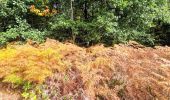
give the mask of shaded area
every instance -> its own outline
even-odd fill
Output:
[[[170,45],[170,24],[165,23],[161,23],[161,21],[156,28],[155,27],[154,31],[156,38],[156,43],[163,45]]]

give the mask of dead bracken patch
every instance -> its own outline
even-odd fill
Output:
[[[55,51],[60,48],[61,61],[64,65],[65,70],[59,71],[59,68],[57,67],[51,76],[46,79],[44,83],[46,86],[44,89],[48,95],[51,100],[69,99],[78,100],[139,100],[150,100],[155,99],[162,100],[166,100],[170,99],[170,47],[154,47],[156,48],[144,47],[134,42],[129,42],[131,43],[125,45],[123,44],[114,45],[113,47],[105,47],[101,45],[97,45],[89,48],[82,48],[77,46],[70,43],[65,43],[65,44],[58,42],[54,40],[49,39],[43,44],[39,45],[36,49],[44,49],[49,48]],[[35,60],[37,63],[42,61]],[[46,61],[47,66],[50,62]],[[8,57],[13,57],[12,55]]]

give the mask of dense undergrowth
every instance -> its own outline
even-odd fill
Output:
[[[26,41],[27,39],[31,39],[39,42],[43,42],[48,37],[62,41],[70,40],[79,45],[90,46],[99,43],[104,43],[108,45],[119,43],[125,43],[130,40],[134,40],[146,45],[152,46],[158,44],[164,44],[164,45],[169,43],[169,37],[170,15],[169,6],[170,4],[168,0],[154,0],[156,1],[148,0],[111,0],[98,1],[80,0],[64,0],[66,1],[58,0],[27,0],[23,1],[19,0],[0,0],[0,46],[4,45],[12,41]]]
[[[0,50],[0,62],[1,66],[0,68],[1,76],[0,78],[3,78],[3,82],[8,82],[20,84],[24,81],[27,81],[41,83],[45,80],[45,78],[51,75],[53,71],[57,70],[58,69],[60,71],[65,68],[64,67],[62,64],[61,59],[59,53],[59,51],[48,48],[42,49],[44,48],[39,49],[32,47],[28,45],[24,45],[26,46],[17,47],[9,46],[5,49]],[[49,62],[48,63],[48,64],[45,63]]]
[[[61,59],[62,59],[62,55],[61,57],[60,52],[63,48],[61,47],[56,48],[58,49],[48,48],[40,48],[42,47],[36,48],[28,44],[27,44],[23,46],[19,45],[9,45],[5,48],[0,50],[0,76],[1,82],[6,83],[12,84],[14,89],[15,88],[22,87],[23,91],[22,96],[26,98],[27,99],[29,99],[29,96],[33,98],[36,98],[35,95],[36,97],[35,93],[26,93],[29,92],[29,89],[33,89],[33,88],[37,87],[37,89],[36,91],[40,90],[39,85],[40,85],[44,82],[47,77],[51,76],[54,72],[58,71],[59,72],[65,72],[63,71],[67,69],[66,68],[64,64]]]
[[[128,41],[133,40],[147,46],[166,45],[170,43],[169,39],[170,27],[170,4],[168,0],[63,0],[0,0],[0,79],[0,83],[9,85],[18,90],[23,99],[44,100],[58,100],[62,99],[85,100],[114,100],[125,99],[129,100],[144,99],[148,100],[153,99],[169,99],[170,92],[169,85],[170,71],[169,67],[170,51],[169,47],[155,49],[151,48],[146,48],[136,43],[129,44]],[[55,40],[64,41],[69,41],[74,44],[55,42]],[[113,45],[118,43],[123,43],[128,45],[115,45],[113,48]],[[110,47],[105,47],[101,45],[93,46],[100,43]],[[73,44],[79,45],[84,47],[79,47]],[[46,39],[51,38],[56,40]]]
[[[85,48],[79,47],[70,43],[65,43],[65,44],[52,40],[48,39],[46,42],[40,45],[36,45],[31,43],[28,43],[24,45],[10,45],[5,48],[0,50],[0,71],[1,83],[7,83],[12,85],[12,89],[16,89],[20,91],[20,95],[25,99],[42,100],[57,100],[61,99],[82,100],[88,99],[91,100],[97,99],[98,100],[120,100],[125,99],[129,100],[136,99],[143,99],[147,100],[154,99],[162,99],[160,100],[168,99],[170,90],[168,86],[170,78],[170,47],[155,47],[156,49],[145,47],[134,42],[130,43],[126,45],[120,44],[113,47],[105,47],[101,45],[93,46],[95,47]]]

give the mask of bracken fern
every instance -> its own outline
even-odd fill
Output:
[[[65,68],[61,60],[61,57],[59,53],[60,50],[55,50],[51,48],[36,48],[31,46],[27,44],[28,45],[22,46],[16,46],[18,47],[13,46],[9,46],[5,49],[0,50],[0,74],[1,72],[0,78],[4,80],[3,82],[15,83],[21,80],[26,81],[41,83],[49,76],[56,70],[57,71],[61,71],[65,70]],[[14,78],[11,78],[12,77]]]

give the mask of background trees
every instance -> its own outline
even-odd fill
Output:
[[[153,45],[156,43],[160,43],[165,44],[169,43],[168,39],[169,33],[170,19],[169,4],[168,0],[63,0],[24,0],[26,1],[16,0],[11,1],[9,0],[1,0],[0,7],[0,40],[1,44],[8,42],[6,41],[21,40],[25,40],[28,38],[35,40],[42,41],[47,37],[58,39],[62,41],[67,39],[72,40],[79,45],[83,45],[87,46],[92,45],[98,43],[104,43],[108,45],[121,42],[125,43],[129,40],[135,40],[143,44],[149,45]]]

